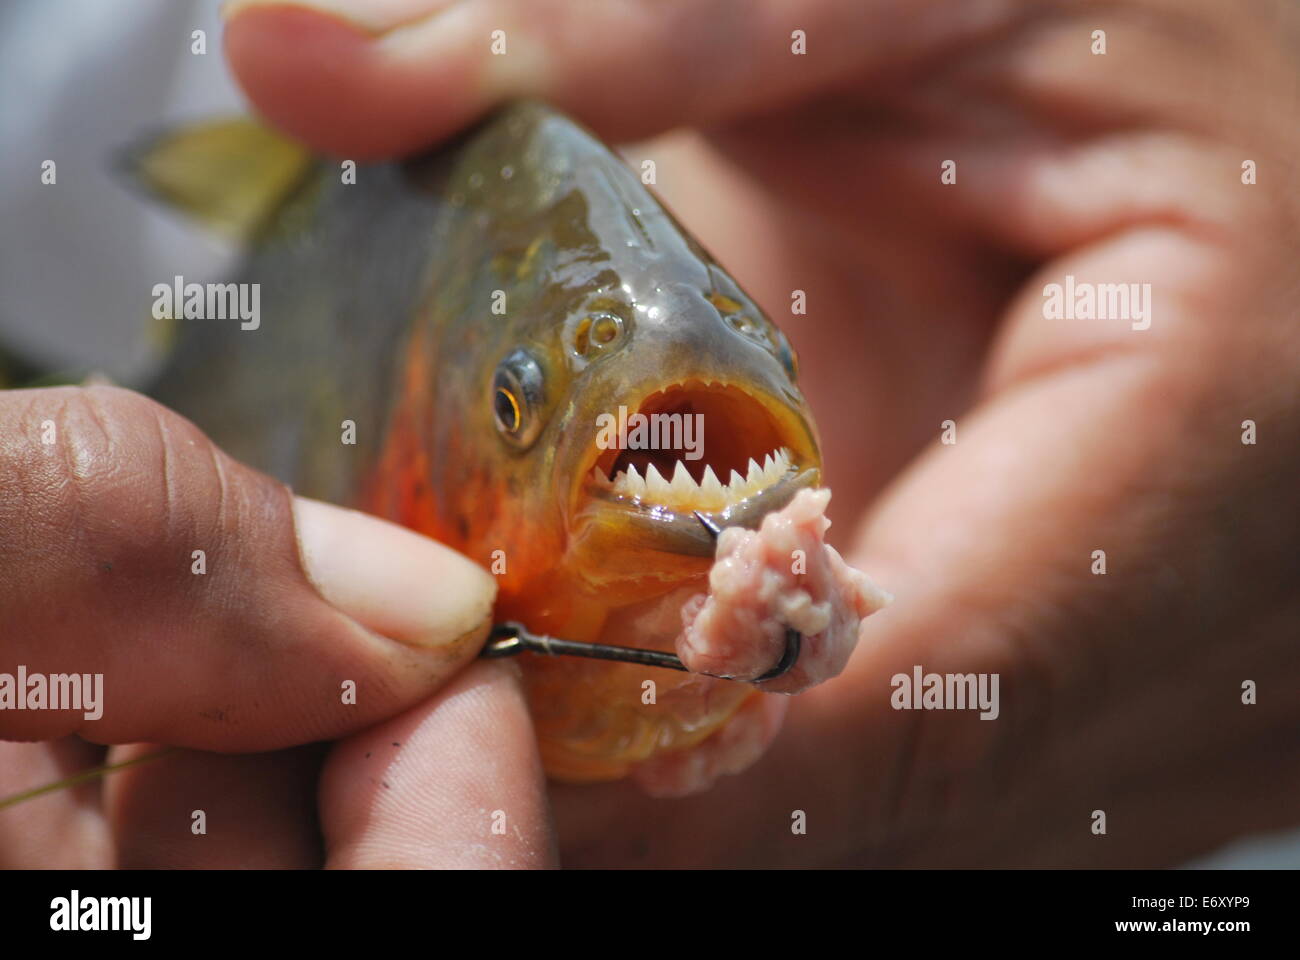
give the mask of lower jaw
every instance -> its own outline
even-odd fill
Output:
[[[529,701],[546,771],[553,779],[576,783],[620,779],[636,764],[665,752],[690,749],[723,726],[755,691],[748,685],[655,667],[571,658],[526,657],[522,662]],[[708,587],[703,575],[679,584],[660,595],[610,610],[598,634],[580,639],[672,652],[681,629],[680,609],[685,601]]]
[[[526,656],[521,663],[544,766],[551,779],[576,783],[615,780],[626,776],[635,765],[658,755],[692,748],[723,727],[748,699],[760,694],[750,685],[667,669],[578,658]],[[670,524],[663,515],[609,508],[594,500],[546,592],[557,615],[537,622],[526,609],[513,612],[511,618],[569,639],[675,652],[675,642],[682,629],[681,607],[692,595],[706,592],[715,542],[690,513],[673,514]],[[801,488],[817,485],[820,470],[807,467],[751,500],[711,515],[722,525],[756,526],[766,512],[783,506]],[[557,594],[569,602],[554,604]]]

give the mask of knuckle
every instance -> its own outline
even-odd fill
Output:
[[[232,484],[228,476],[234,465],[191,422],[148,398],[120,387],[97,386],[36,391],[19,415],[21,432],[35,441],[6,450],[6,473],[10,476],[22,523],[27,540],[69,545],[105,564],[142,553],[225,543],[248,510],[246,488],[266,485]],[[42,431],[55,442],[42,442]]]
[[[116,545],[118,549],[148,546],[160,540],[168,542],[182,537],[193,520],[182,501],[183,491],[177,478],[184,453],[178,447],[182,440],[173,415],[145,397],[127,392],[90,388],[67,406],[64,419],[69,478],[84,532],[102,546]]]

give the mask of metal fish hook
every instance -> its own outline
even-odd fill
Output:
[[[551,656],[571,656],[639,664],[689,672],[678,656],[659,651],[569,640],[531,633],[524,625],[515,621],[507,621],[494,626],[479,657],[492,659],[512,656],[526,651]],[[760,683],[782,676],[794,666],[801,652],[802,635],[792,628],[786,628],[786,648],[780,660],[773,669],[749,682]],[[698,511],[694,511],[695,517],[716,541],[722,529]],[[717,677],[721,679],[738,679],[734,677]]]

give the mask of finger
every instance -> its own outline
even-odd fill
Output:
[[[842,677],[798,698],[771,751],[751,769],[665,811],[619,787],[600,791],[561,789],[555,798],[566,863],[776,866],[803,863],[941,864],[1144,863],[1173,863],[1251,826],[1281,821],[1278,795],[1256,791],[1244,774],[1235,790],[1207,791],[1196,780],[1208,769],[1239,769],[1240,743],[1279,743],[1295,733],[1293,711],[1241,709],[1239,680],[1265,674],[1284,685],[1294,674],[1288,634],[1277,623],[1295,615],[1292,555],[1300,524],[1275,506],[1289,501],[1291,447],[1242,445],[1239,424],[1249,415],[1284,437],[1300,431],[1295,406],[1273,384],[1294,382],[1295,336],[1271,322],[1289,308],[1270,261],[1207,255],[1200,242],[1162,229],[1137,229],[1049,265],[1046,271],[1087,281],[1146,277],[1159,307],[1150,330],[1134,330],[1130,321],[1079,320],[1053,340],[1034,283],[1009,313],[984,404],[967,415],[955,410],[956,443],[934,444],[877,505],[849,559],[897,595],[894,605],[865,621],[858,649]],[[927,675],[998,678],[997,715],[984,722],[976,710],[897,710],[893,677],[911,678],[918,667]],[[1141,796],[1181,794],[1184,817],[1223,828],[1145,836],[1131,825],[1150,822]],[[1087,808],[1122,809],[1123,845],[1097,845],[1076,805],[1085,796]],[[1224,317],[1258,320],[1249,338]],[[807,834],[792,833],[792,816],[804,815]],[[1105,551],[1105,575],[1096,573],[1098,549]]]
[[[99,781],[93,781],[0,808],[0,869],[104,869],[114,866],[111,836],[102,812]],[[17,743],[0,741],[0,799],[17,796],[101,764],[106,750],[74,736],[47,743]]]
[[[478,650],[487,628],[495,587],[490,575],[453,552],[406,530],[355,512],[295,498],[283,485],[228,458],[188,421],[136,393],[108,387],[10,391],[0,396],[0,606],[6,617],[0,692],[26,674],[26,707],[48,708],[0,710],[0,737],[45,740],[77,731],[97,742],[158,742],[218,751],[264,750],[329,738],[370,725],[423,699]],[[81,699],[83,709],[53,709],[57,685],[59,703]]]
[[[467,669],[431,700],[394,719],[338,744],[329,758],[321,782],[320,805],[330,867],[342,868],[457,868],[542,867],[556,864],[540,759],[516,667],[498,662],[482,662]]]
[[[1127,777],[1142,783],[1151,757],[1144,748],[1099,761],[1100,742],[1087,742],[1117,683],[1138,681],[1200,651],[1183,648],[1190,633],[1173,618],[1180,605],[1156,581],[1141,584],[1136,604],[1114,587],[1119,556],[1134,576],[1151,577],[1166,565],[1152,554],[1189,555],[1188,545],[1160,541],[1170,527],[1148,497],[1131,496],[1168,480],[1153,475],[1132,435],[1132,409],[1155,404],[1163,391],[1140,366],[1107,359],[1117,367],[1098,383],[1060,373],[1013,403],[959,421],[956,448],[944,447],[909,475],[882,509],[853,562],[896,593],[893,605],[864,622],[861,641],[844,675],[798,698],[771,750],[749,770],[665,811],[627,791],[562,789],[555,799],[566,864],[772,867],[814,864],[918,865],[928,857],[947,866],[1031,862],[1050,854],[1052,836],[1085,826],[1060,822],[1076,812],[1069,802],[1038,804],[1034,798],[1048,791],[1097,806]],[[984,722],[975,710],[895,710],[892,677],[910,678],[918,666],[925,675],[998,677],[998,716]],[[1253,720],[1222,695],[1214,719],[1226,728]],[[1112,564],[1110,577],[1090,576],[1090,553],[1104,544]],[[1116,646],[1139,647],[1150,647],[1118,677]],[[1048,752],[1069,736],[1062,723],[1085,731],[1059,755]],[[1148,743],[1156,717],[1128,718]],[[1182,711],[1171,712],[1185,738],[1188,726]]]
[[[1289,309],[1271,276],[1273,266],[1166,227],[1136,228],[1051,264],[1043,272],[1088,282],[1146,280],[1149,284],[1150,328],[1126,319],[1065,322],[1047,319],[1039,282],[1013,304],[991,365],[989,398],[977,411],[956,419],[957,441],[932,448],[879,504],[854,555],[900,592],[894,617],[867,624],[863,644],[848,673],[861,691],[889,692],[881,681],[922,667],[926,673],[1000,677],[998,718],[983,724],[961,711],[914,715],[900,745],[902,763],[880,794],[896,799],[876,813],[901,833],[954,827],[948,856],[1004,863],[1011,848],[1021,864],[1051,859],[1050,845],[1077,826],[1058,802],[1061,795],[1134,798],[1177,781],[1206,820],[1223,815],[1196,785],[1195,770],[1215,769],[1232,759],[1232,744],[1285,736],[1288,719],[1242,709],[1224,677],[1249,678],[1278,657],[1282,635],[1269,620],[1289,600],[1285,564],[1300,525],[1278,518],[1276,504],[1287,501],[1285,445],[1256,450],[1241,443],[1240,423],[1249,416],[1287,434],[1300,427],[1283,394],[1268,386],[1294,380],[1295,340],[1273,321]],[[1028,808],[1053,811],[1036,823],[1021,822],[996,797],[1019,792]],[[1182,832],[1159,857],[1188,856],[1216,838]],[[1241,790],[1232,820],[1249,823],[1271,799]],[[1252,316],[1259,337],[1246,344],[1226,317]],[[1124,839],[1125,857],[1141,856],[1150,840],[1135,834]],[[1108,854],[1093,844],[1076,862],[1101,863]],[[983,821],[960,824],[950,797]]]
[[[180,750],[111,775],[105,784],[104,806],[116,847],[119,867],[126,869],[304,869],[320,866],[322,851],[316,814],[315,792],[324,746],[311,745],[282,751],[235,756]],[[135,744],[111,749],[112,763],[122,762],[158,751],[155,745]]]
[[[677,125],[719,120],[762,106],[791,102],[850,73],[891,64],[950,35],[970,33],[1006,16],[1002,11],[964,16],[925,16],[934,3],[807,1],[795,7],[780,0],[757,0],[739,6],[729,0],[590,3],[567,0],[485,0],[468,3],[421,0],[376,4],[352,0],[323,0],[293,4],[245,0],[227,7],[226,54],[240,83],[259,111],[283,129],[326,151],[367,158],[405,154],[440,139],[504,100],[521,96],[542,97],[571,112],[611,139],[647,135]],[[797,31],[802,31],[806,53],[799,53]]]

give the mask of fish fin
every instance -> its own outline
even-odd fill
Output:
[[[312,166],[312,154],[304,147],[250,118],[226,118],[155,134],[121,152],[116,165],[137,185],[157,199],[231,239],[242,241],[254,236]]]

